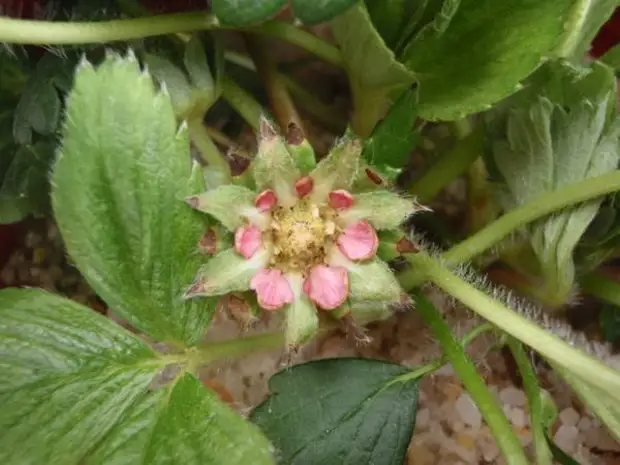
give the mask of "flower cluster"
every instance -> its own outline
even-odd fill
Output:
[[[391,306],[401,299],[402,289],[387,264],[377,257],[379,242],[377,231],[396,229],[406,216],[415,211],[414,203],[367,180],[377,181],[372,173],[360,176],[361,143],[354,138],[345,138],[317,165],[314,161],[314,154],[306,140],[286,143],[267,121],[262,120],[258,153],[251,166],[252,179],[243,184],[237,183],[223,185],[185,200],[191,207],[211,215],[233,234],[231,247],[217,252],[199,272],[195,281],[187,291],[186,297],[223,295],[232,292],[253,290],[256,294],[258,305],[268,311],[287,309],[287,341],[290,346],[301,344],[314,335],[318,327],[317,309],[351,314],[357,319],[370,320],[388,316]]]

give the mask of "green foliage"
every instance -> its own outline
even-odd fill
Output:
[[[46,141],[40,141],[32,145],[22,146],[16,149],[8,146],[6,150],[15,150],[14,156],[10,159],[10,153],[2,154],[2,161],[6,160],[8,162],[0,182],[0,223],[11,223],[19,221],[30,214],[43,214],[48,212],[48,198],[49,192],[48,171],[54,156],[55,143]]]
[[[221,93],[221,79],[224,67],[222,50],[218,42],[207,43],[211,46],[208,54],[200,37],[195,34],[184,47],[182,62],[170,53],[163,53],[156,50],[144,53],[144,60],[150,73],[156,81],[165,86],[170,95],[174,109],[178,119],[201,119],[209,108],[216,102]]]
[[[620,310],[617,306],[610,304],[605,304],[602,309],[599,317],[599,321],[606,341],[613,342],[620,341]]]
[[[310,25],[327,21],[341,14],[359,0],[315,0],[311,1],[303,0],[291,0],[292,8],[295,16],[305,24]]]
[[[184,127],[178,127],[170,100],[166,94],[157,92],[149,75],[141,72],[135,59],[109,56],[98,69],[83,61],[76,72],[75,85],[68,99],[67,118],[62,147],[53,175],[53,203],[55,214],[69,253],[93,288],[112,309],[136,327],[161,340],[195,344],[209,323],[215,304],[210,299],[188,302],[182,300],[183,286],[190,282],[202,259],[195,251],[203,230],[203,222],[182,202],[186,196],[204,190],[200,170],[191,168],[187,132]]]
[[[212,5],[213,12],[221,23],[230,26],[245,26],[267,21],[287,6],[287,0],[213,0]],[[291,6],[294,16],[306,25],[312,25],[327,21],[340,14],[353,5],[358,0],[291,0]]]
[[[517,90],[519,82],[525,78],[540,64],[542,57],[550,51],[557,41],[563,29],[563,19],[574,0],[561,0],[550,2],[541,2],[537,0],[509,0],[499,2],[495,0],[464,0],[443,3],[442,8],[433,21],[425,25],[415,37],[408,42],[399,58],[416,75],[420,88],[420,116],[432,120],[453,120],[485,109]]]
[[[524,204],[542,194],[572,183],[614,170],[618,164],[620,126],[613,116],[615,104],[615,81],[610,69],[600,64],[595,64],[590,68],[577,68],[565,62],[550,62],[532,77],[527,88],[495,109],[488,118],[487,164],[497,184],[497,192],[503,207],[508,210]],[[554,216],[529,228],[529,240],[540,264],[546,287],[546,294],[551,304],[562,305],[570,297],[575,280],[575,268],[573,254],[580,239],[597,213],[601,200],[597,200]]]
[[[151,393],[133,406],[86,461],[86,465],[170,465],[174,464],[193,465],[274,465],[273,448],[253,425],[245,421],[191,375],[185,373],[175,384]]]
[[[51,465],[76,465],[110,430],[123,414],[142,398],[161,366],[153,351],[136,337],[106,318],[83,306],[40,290],[7,289],[0,292],[0,365],[3,371],[0,380],[0,399],[4,408],[0,420],[0,462],[20,465],[44,463]]]
[[[372,463],[376,465],[396,465],[405,463],[407,449],[415,422],[418,395],[417,380],[402,377],[409,372],[408,368],[375,360],[351,359],[330,359],[302,364],[274,375],[269,382],[271,396],[252,412],[251,419],[258,424],[279,451],[281,463],[293,465],[328,463],[334,465]]]
[[[614,69],[616,75],[620,74],[620,44],[613,47],[604,54],[600,59],[603,62],[609,66]]]
[[[49,212],[49,172],[56,144],[56,135],[60,125],[61,95],[71,84],[71,58],[62,59],[48,52],[38,62],[37,66],[32,70],[27,56],[19,51],[0,56],[0,71],[2,78],[0,103],[4,107],[0,111],[0,223],[11,223],[19,221],[32,214],[38,216]]]
[[[272,17],[286,5],[287,0],[212,0],[212,11],[221,23],[230,26],[242,26],[262,22]]]
[[[579,62],[589,50],[591,42],[595,37],[601,27],[609,18],[613,13],[616,7],[620,6],[620,0],[575,0],[568,15],[564,33],[556,50],[556,54],[561,57],[572,58]]]
[[[343,57],[349,76],[354,106],[353,129],[361,136],[368,138],[379,118],[385,110],[391,93],[401,92],[414,82],[414,74],[396,60],[393,52],[389,49],[373,26],[367,10],[361,2],[331,22],[334,36],[343,53]]]
[[[377,168],[381,173],[388,175],[393,181],[406,162],[411,152],[420,138],[420,131],[414,127],[417,117],[417,91],[412,89],[404,92],[391,108],[389,113],[374,130],[371,137],[365,141],[363,156],[370,165]]]

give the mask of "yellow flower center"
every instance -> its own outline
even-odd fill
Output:
[[[268,234],[273,245],[273,253],[270,264],[280,269],[284,272],[300,272],[305,275],[313,265],[324,263],[327,248],[333,243],[337,229],[335,221],[336,214],[333,209],[327,206],[317,206],[305,199],[301,199],[291,208],[276,207],[273,213]]]

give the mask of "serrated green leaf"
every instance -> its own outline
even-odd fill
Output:
[[[216,394],[208,390],[189,374],[185,374],[176,384],[167,390],[161,390],[150,395],[137,404],[110,433],[86,463],[86,465],[237,465],[274,465],[273,448],[259,431],[218,399]]]
[[[206,53],[198,36],[195,36],[187,43],[184,56],[184,63],[190,78],[195,87],[205,94],[213,94],[215,84],[207,60]]]
[[[151,54],[145,54],[145,61],[148,67],[150,73],[159,83],[164,83],[169,94],[176,114],[183,115],[188,112],[192,104],[191,87],[188,79],[184,72],[169,60],[160,56]]]
[[[389,48],[395,51],[396,46],[405,28],[412,28],[416,26],[426,5],[427,1],[423,0],[414,2],[406,0],[364,0],[372,22],[375,28]]]
[[[310,362],[282,371],[272,377],[269,382],[271,396],[251,413],[251,418],[265,433],[279,451],[281,463],[292,465],[328,463],[332,465],[357,464],[396,465],[405,463],[407,449],[415,422],[418,394],[417,379],[402,380],[398,378],[411,370],[405,367],[376,360],[350,359],[332,359]]]
[[[615,169],[618,165],[620,122],[609,120],[608,104],[615,100],[615,82],[608,80],[609,68],[596,65],[576,80],[564,80],[556,73],[566,72],[573,77],[571,65],[550,64],[555,70],[546,82],[541,81],[490,114],[488,121],[487,161],[489,170],[499,182],[498,188],[504,209],[509,209],[524,204],[542,194],[584,179],[597,176]],[[562,305],[571,294],[575,276],[573,254],[577,244],[596,214],[601,203],[598,199],[551,217],[530,227],[530,242],[540,263],[546,284],[545,294],[551,305]]]
[[[60,57],[48,52],[38,62],[36,68],[25,85],[15,111],[13,126],[13,134],[16,142],[20,144],[31,144],[33,140],[33,132],[43,135],[49,135],[55,133],[59,126],[62,104],[59,91],[67,91],[71,84],[72,78],[71,74],[77,59],[76,53],[71,53],[64,57]]]
[[[48,174],[55,151],[55,143],[46,141],[39,141],[33,146],[22,146],[16,149],[15,155],[10,159],[8,154],[0,153],[4,159],[5,155],[9,161],[6,167],[6,171],[0,169],[0,223],[11,223],[19,221],[31,214],[40,214],[46,212],[48,208],[49,185]]]
[[[327,21],[341,14],[359,0],[316,0],[312,1],[304,0],[291,0],[291,3],[294,15],[306,25],[313,25]]]
[[[287,4],[287,0],[212,0],[212,11],[221,24],[231,26],[244,26],[257,23],[268,20]]]
[[[133,335],[110,320],[77,303],[41,290],[9,289],[0,292],[0,397],[3,407],[0,417],[0,463],[15,465],[76,465],[108,432],[122,416],[144,393],[162,365],[149,347]]]
[[[591,43],[603,25],[610,17],[614,11],[620,4],[620,0],[575,0],[569,13],[565,26],[565,32],[556,49],[556,55],[561,57],[572,58],[578,61],[581,61],[590,48]]]
[[[573,0],[559,0],[551,2],[541,2],[537,0],[462,0],[448,23],[445,19],[429,27],[428,33],[420,33],[408,43],[400,58],[405,65],[415,73],[420,86],[420,116],[430,120],[453,120],[485,109],[517,90],[518,83],[530,74],[540,63],[541,59],[556,43],[563,30],[564,18]]]
[[[61,152],[54,170],[52,199],[56,218],[69,253],[91,286],[115,312],[156,339],[191,344],[195,344],[210,321],[216,303],[210,299],[199,299],[189,302],[182,300],[183,289],[191,282],[203,259],[194,249],[203,232],[203,221],[182,200],[187,196],[204,190],[204,183],[198,167],[191,168],[187,130],[178,128],[172,106],[166,94],[156,92],[151,77],[140,70],[137,62],[131,58],[108,57],[97,69],[84,62],[76,72],[75,86],[68,99],[66,124]]]
[[[393,53],[385,44],[379,33],[375,30],[368,13],[363,3],[359,3],[336,18],[331,23],[335,39],[342,51],[346,67],[348,71],[354,103],[355,112],[352,123],[355,130],[361,137],[368,137],[372,131],[376,122],[382,115],[388,102],[391,93],[402,91],[414,81],[414,74],[403,65],[396,60]]]
[[[401,169],[418,141],[420,135],[419,131],[414,129],[414,124],[417,118],[417,90],[410,89],[404,92],[391,108],[389,113],[376,128],[371,136],[365,143],[364,150],[362,155],[371,166],[378,165],[385,165],[396,168]]]

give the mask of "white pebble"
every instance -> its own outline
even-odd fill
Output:
[[[500,391],[499,396],[502,403],[515,407],[521,407],[527,404],[527,399],[525,393],[521,390],[514,387],[506,387]]]
[[[462,394],[458,399],[455,406],[458,413],[463,422],[469,425],[473,430],[477,431],[481,426],[482,422],[482,418],[480,413],[477,407],[468,394]]]
[[[422,408],[417,412],[416,417],[416,427],[423,429],[427,428],[430,421],[430,410],[427,408]]]
[[[575,426],[571,426],[561,425],[557,431],[554,436],[554,441],[558,447],[559,447],[565,452],[569,454],[573,453],[575,449],[579,432]]]
[[[516,408],[511,410],[510,415],[510,420],[513,425],[518,428],[522,428],[526,427],[528,422],[527,417],[524,411],[518,408]]]
[[[583,432],[589,430],[592,426],[592,421],[587,417],[582,417],[579,421],[577,425],[578,429]]]
[[[576,426],[580,420],[580,416],[578,412],[570,407],[564,409],[560,412],[559,417],[561,423],[566,426]]]
[[[451,376],[455,374],[454,370],[451,364],[447,364],[445,365],[435,372],[435,375],[440,376]]]

